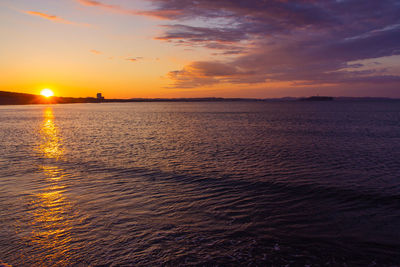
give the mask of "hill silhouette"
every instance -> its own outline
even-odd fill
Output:
[[[90,98],[92,97],[84,98],[60,97],[55,97],[55,96],[47,98],[41,95],[28,94],[24,93],[20,93],[0,91],[0,105],[15,105],[38,104],[55,104],[78,103],[95,103],[100,102],[95,98]]]

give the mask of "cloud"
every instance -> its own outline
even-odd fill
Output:
[[[90,50],[91,53],[98,55],[102,54],[102,52],[94,49]]]
[[[186,66],[181,70],[172,71],[168,73],[168,77],[176,83],[172,87],[185,88],[189,88],[205,86],[221,83],[255,83],[264,82],[266,78],[262,75],[255,73],[250,70],[243,69],[236,65],[219,62],[196,61]]]
[[[31,15],[40,17],[57,23],[60,23],[74,25],[87,26],[91,26],[88,24],[78,23],[64,19],[58,16],[48,14],[40,12],[34,11],[21,11],[24,13]]]
[[[397,0],[348,0],[344,1],[332,0],[269,0],[265,1],[257,0],[238,1],[226,0],[149,0],[153,8],[149,10],[135,10],[116,5],[109,4],[105,1],[83,0],[74,0],[83,5],[126,15],[145,16],[167,20],[161,27],[162,33],[153,39],[195,49],[201,47],[209,49],[216,59],[207,61],[197,60],[168,73],[174,87],[186,88],[208,86],[216,84],[227,83],[250,85],[258,83],[290,82],[294,85],[339,85],[372,84],[399,83],[400,73],[388,73],[383,66],[367,66],[362,63],[352,63],[358,61],[400,55],[400,5]],[[138,58],[128,58],[133,62]]]
[[[136,62],[143,59],[143,57],[129,57],[123,58],[125,57],[120,57],[120,59],[132,62]],[[104,53],[98,50],[92,49],[89,51],[93,54],[98,55],[103,55]],[[114,59],[114,56],[109,56],[105,55],[109,60]]]
[[[170,9],[162,10],[139,10],[129,9],[116,5],[105,4],[105,3],[99,1],[91,0],[76,0],[79,4],[90,7],[95,7],[100,8],[113,12],[122,14],[140,16],[146,16],[155,18],[160,19],[170,19],[178,17],[180,15],[180,11],[178,10],[168,10]]]
[[[81,4],[87,6],[101,7],[104,8],[112,9],[116,9],[120,8],[118,6],[105,4],[98,1],[90,0],[76,0]]]
[[[181,15],[174,19],[180,22],[162,26],[165,32],[154,39],[192,47],[201,46],[218,51],[219,58],[215,61],[195,61],[178,70],[172,71],[167,75],[173,82],[172,86],[184,88],[206,86],[222,83],[250,84],[288,81],[295,85],[341,84],[390,83],[399,83],[400,73],[388,75],[382,67],[376,69],[371,65],[367,71],[357,71],[363,64],[355,65],[351,62],[391,56],[400,54],[400,6],[397,0],[350,0],[344,1],[328,0],[324,1],[308,0],[295,0],[291,1],[277,0],[262,1],[256,0],[240,1],[218,0],[152,0],[159,10],[178,10]],[[202,26],[193,26],[193,20],[202,21]],[[227,58],[219,57],[227,54]]]
[[[379,31],[362,39],[358,38],[345,40],[338,40],[334,38],[322,40],[316,36],[316,40],[301,40],[297,38],[279,43],[270,43],[266,42],[245,54],[233,59],[218,63],[219,71],[215,72],[214,61],[199,63],[195,61],[179,71],[170,72],[169,76],[173,81],[173,86],[187,88],[205,86],[223,82],[244,84],[280,81],[290,81],[294,84],[306,84],[313,85],[318,84],[363,83],[378,81],[382,84],[386,81],[391,83],[400,81],[400,76],[385,75],[385,70],[372,69],[360,71],[356,70],[365,66],[361,63],[350,64],[354,61],[400,54],[399,46],[400,40],[400,29],[392,29],[385,31]],[[226,72],[222,71],[225,67]],[[354,70],[345,70],[350,68]]]
[[[156,39],[161,40],[185,40],[191,43],[196,42],[200,42],[215,41],[223,43],[230,43],[239,41],[245,38],[248,33],[240,31],[234,30],[236,29],[218,28],[198,27],[176,24],[172,25],[163,25],[163,27],[167,29],[163,36],[156,37]]]
[[[137,62],[139,60],[143,59],[143,57],[129,57],[127,58],[124,59],[131,62]]]
[[[223,50],[222,54],[228,55],[229,54],[240,54],[246,49],[246,45],[239,42],[244,39],[248,39],[249,32],[238,31],[233,28],[221,28],[197,27],[178,24],[171,25],[162,25],[162,27],[165,31],[163,35],[155,37],[154,39],[174,43],[178,45],[193,46],[204,47],[216,50]]]

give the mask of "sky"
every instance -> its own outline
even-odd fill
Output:
[[[400,0],[175,0],[0,0],[0,91],[9,91],[38,94],[44,88],[51,88],[57,96],[83,97],[94,96],[100,92],[107,98],[202,97],[229,97],[270,98],[291,96],[295,97],[317,95],[342,96],[400,97]]]

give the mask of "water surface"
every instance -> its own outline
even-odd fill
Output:
[[[400,265],[400,103],[396,101],[368,102],[335,101],[314,103],[304,102],[259,103],[247,102],[75,104],[71,105],[0,106],[0,260],[13,265],[172,265],[264,265],[287,266]]]

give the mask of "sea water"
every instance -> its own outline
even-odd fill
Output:
[[[178,265],[341,266],[400,265],[400,101],[264,102],[243,102],[169,103],[119,103],[13,106],[0,106],[0,261],[15,266],[62,265],[133,265],[137,266]]]

